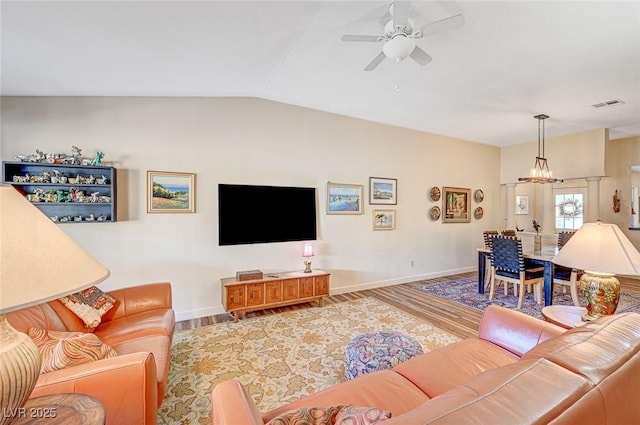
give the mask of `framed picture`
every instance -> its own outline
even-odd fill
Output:
[[[189,173],[169,172],[157,171],[147,171],[147,213],[195,213],[195,173]]]
[[[326,208],[327,214],[350,214],[352,215],[363,214],[363,194],[364,190],[362,185],[345,184],[328,182],[327,185],[327,191]]]
[[[373,209],[373,231],[384,230],[393,230],[395,227],[395,210],[379,209]]]
[[[482,207],[477,207],[474,211],[474,218],[479,220],[480,219],[483,217],[484,212]]]
[[[443,208],[443,223],[470,223],[471,219],[470,203],[471,197],[471,189],[451,187],[444,187]]]
[[[520,195],[521,196],[516,196],[516,206],[515,211],[516,209],[516,215],[528,215],[529,213],[529,200],[528,196]]]
[[[370,187],[369,188],[369,203],[373,205],[397,205],[397,179],[370,177],[369,180]]]

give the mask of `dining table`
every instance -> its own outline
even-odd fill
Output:
[[[552,260],[558,252],[557,246],[543,246],[540,251],[535,251],[533,247],[523,246],[523,257],[530,260],[532,263],[544,266],[543,292],[544,296],[544,306],[552,305],[554,265]],[[485,276],[487,264],[490,264],[490,255],[491,251],[488,247],[478,248],[478,293],[485,293]]]

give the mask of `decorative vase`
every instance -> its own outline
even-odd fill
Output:
[[[591,272],[585,272],[577,283],[578,294],[582,305],[588,310],[581,318],[586,321],[596,319],[602,316],[614,314],[618,306],[620,295],[620,285],[618,280],[611,274],[603,274]]]
[[[534,237],[534,251],[537,252],[541,252],[542,248],[542,244],[541,237],[538,233]]]

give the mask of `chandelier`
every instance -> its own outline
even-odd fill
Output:
[[[550,183],[561,182],[564,180],[553,178],[553,172],[549,169],[547,161],[544,155],[544,120],[550,117],[544,114],[540,114],[533,117],[538,119],[538,153],[536,157],[534,167],[530,169],[529,177],[522,177],[518,179],[519,181],[535,183]],[[542,144],[542,150],[540,149]]]

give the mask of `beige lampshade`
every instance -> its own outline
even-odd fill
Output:
[[[603,273],[630,275],[640,275],[640,253],[623,233],[617,225],[599,222],[595,223],[586,223],[574,234],[553,259],[553,263],[572,268]]]
[[[79,291],[105,280],[109,275],[109,271],[83,249],[12,186],[0,185],[0,314],[48,301]]]

